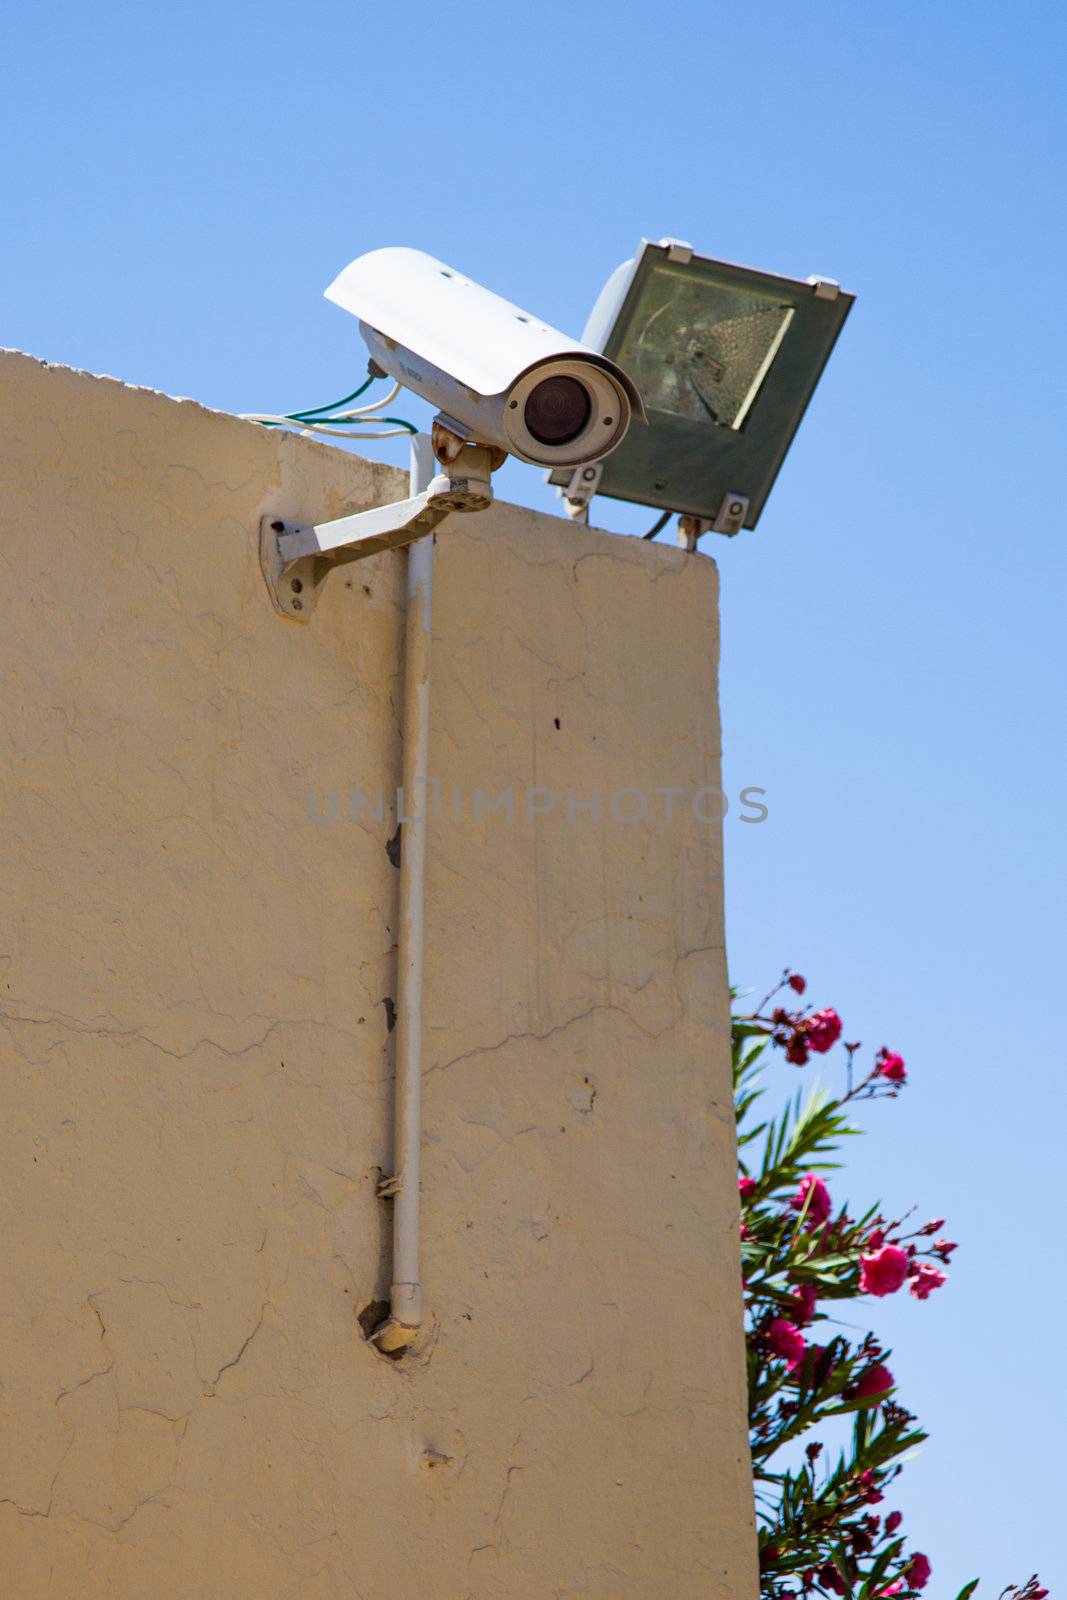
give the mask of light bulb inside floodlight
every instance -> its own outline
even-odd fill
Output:
[[[740,430],[785,337],[795,311],[777,299],[743,290],[698,284],[668,261],[653,268],[638,310],[615,357],[637,384],[647,409]]]

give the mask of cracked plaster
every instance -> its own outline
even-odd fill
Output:
[[[308,628],[282,621],[269,607],[255,556],[260,514],[321,519],[404,492],[401,475],[358,457],[156,394],[3,353],[0,500],[3,858],[0,880],[0,1241],[0,1588],[5,1600],[393,1600],[643,1600],[756,1595],[751,1484],[745,1438],[719,830],[692,820],[622,827],[554,817],[432,819],[429,854],[424,1175],[426,1331],[412,1357],[391,1364],[362,1342],[355,1314],[388,1290],[388,1213],[374,1187],[388,1168],[395,883],[390,816],[318,825],[305,813],[306,792],[396,786],[402,557],[384,555],[334,575]],[[444,789],[718,784],[714,565],[501,504],[439,537],[435,581],[432,765]]]

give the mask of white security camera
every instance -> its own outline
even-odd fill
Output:
[[[360,319],[360,330],[374,362],[386,373],[440,409],[446,425],[460,424],[465,435],[536,465],[551,467],[579,466],[603,459],[622,442],[633,416],[646,421],[641,396],[631,380],[614,361],[573,340],[423,252],[394,246],[369,252],[349,264],[326,290],[326,297]]]

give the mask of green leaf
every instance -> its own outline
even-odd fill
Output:
[[[887,1390],[878,1394],[859,1397],[852,1399],[825,1411],[823,1415],[832,1416],[872,1409],[877,1406],[895,1391]]]
[[[831,1559],[846,1587],[846,1593],[845,1600],[852,1600],[854,1593],[853,1583],[849,1569],[847,1553],[843,1544],[838,1544],[831,1553]]]

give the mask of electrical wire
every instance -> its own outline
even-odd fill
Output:
[[[323,413],[336,412],[361,396],[376,380],[378,374],[373,373],[354,391],[337,402],[296,412],[286,415],[295,420],[312,419],[319,416]]]
[[[646,540],[654,539],[665,527],[673,513],[667,509],[660,517],[652,527],[642,537]]]
[[[323,424],[310,424],[306,431],[323,432],[354,439],[391,437],[403,434],[413,436],[419,434],[419,429],[405,419],[387,416],[372,416],[365,420],[391,424],[389,431],[373,432],[363,431],[360,425],[363,419],[354,416],[346,427],[347,418],[326,418]],[[335,428],[324,425],[336,421],[342,425]]]
[[[245,413],[241,418],[266,427],[289,427],[297,429],[304,435],[325,434],[338,437],[375,439],[417,434],[418,429],[404,419],[380,415],[383,408],[391,404],[400,393],[401,385],[396,381],[383,398],[366,406],[342,412],[341,408],[361,396],[380,374],[373,372],[360,387],[342,399],[329,405],[287,414]],[[389,431],[366,432],[362,431],[346,432],[349,427],[358,430],[367,422],[385,422],[391,425]]]
[[[366,419],[376,420],[376,414],[395,400],[401,391],[401,384],[397,381],[384,397],[369,405],[342,412],[338,411],[326,415],[327,407],[314,412],[283,414],[286,419],[296,423],[302,422],[332,424],[358,423]]]
[[[388,431],[363,431],[360,426],[363,419],[354,416],[349,422],[344,418],[323,418],[321,422],[308,421],[284,415],[260,414],[246,414],[241,418],[266,427],[286,427],[296,429],[305,435],[322,434],[351,439],[377,439],[397,436],[401,434],[414,435],[418,433],[417,427],[403,419],[391,417],[370,417],[365,420],[388,423],[392,425]],[[342,425],[336,427],[328,425],[336,421]]]
[[[338,412],[329,416],[324,416],[321,420],[326,422],[355,420],[376,413],[392,403],[401,392],[401,384],[397,381],[384,397],[374,403],[346,412]],[[301,414],[302,421],[305,414]]]
[[[370,432],[355,432],[351,434],[341,427],[324,427],[314,424],[301,430],[301,434],[309,437],[313,434],[330,434],[330,438],[412,438],[419,432],[418,428],[396,416],[384,416],[381,422],[395,422],[397,426],[384,429],[375,429]]]

